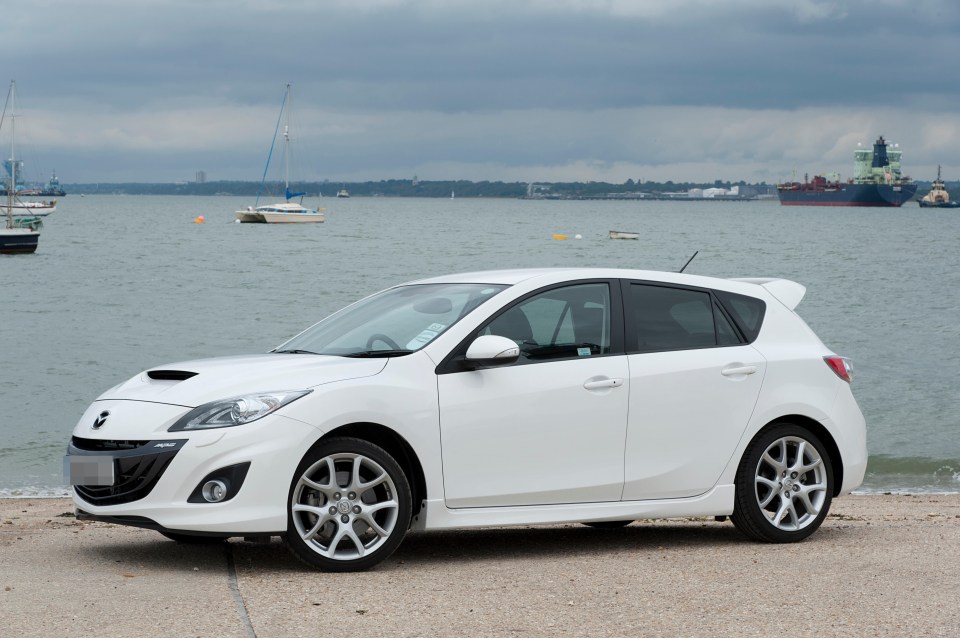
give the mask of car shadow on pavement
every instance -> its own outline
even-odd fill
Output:
[[[728,523],[694,520],[673,522],[637,522],[625,527],[613,529],[596,529],[579,525],[509,527],[408,533],[398,550],[375,570],[380,571],[419,565],[438,565],[450,562],[501,561],[505,559],[558,559],[582,555],[615,557],[622,553],[662,552],[671,549],[717,548],[750,543]],[[239,567],[244,570],[313,571],[289,553],[276,536],[268,543],[243,541],[237,537],[226,544],[186,545],[173,542],[144,529],[129,541],[99,544],[81,549],[93,560],[129,563],[164,571],[191,571],[200,568],[226,566],[228,552],[232,552]]]
[[[402,560],[417,564],[471,561],[501,560],[505,558],[532,559],[566,558],[582,554],[594,556],[607,554],[614,556],[626,551],[634,552],[659,551],[672,547],[718,546],[748,542],[732,526],[715,523],[691,522],[672,525],[660,523],[655,525],[639,522],[617,529],[595,529],[584,526],[498,528],[410,533],[390,561]]]
[[[432,565],[441,566],[447,563],[502,561],[506,559],[529,560],[568,559],[579,555],[596,557],[605,555],[614,558],[624,553],[661,552],[671,548],[724,547],[751,543],[729,524],[716,523],[711,520],[653,524],[640,522],[618,529],[595,529],[579,525],[551,526],[536,526],[419,532],[410,532],[395,553],[373,569],[378,572]],[[237,562],[244,571],[257,569],[302,572],[312,570],[291,555],[275,538],[271,544],[238,543],[233,545]]]

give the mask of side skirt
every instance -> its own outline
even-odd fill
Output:
[[[513,506],[451,509],[446,507],[442,499],[424,501],[421,510],[411,523],[411,530],[424,530],[541,524],[549,524],[612,520],[630,520],[681,517],[718,516],[730,516],[734,510],[734,485],[720,485],[699,496],[686,498],[637,501],[529,506]]]

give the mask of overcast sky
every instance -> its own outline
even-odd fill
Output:
[[[850,177],[856,143],[870,144],[879,134],[900,145],[906,174],[931,180],[942,163],[945,179],[960,179],[960,3],[956,0],[392,0],[33,0],[8,6],[0,20],[0,70],[18,83],[17,147],[28,179],[46,179],[54,169],[64,183],[190,181],[202,169],[210,180],[257,180],[261,176],[287,81],[292,84],[298,176],[311,180],[352,181],[399,178],[528,181],[722,180],[779,181],[796,174],[834,172]]]

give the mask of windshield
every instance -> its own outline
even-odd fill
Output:
[[[356,303],[330,316],[278,347],[274,352],[303,353],[344,356],[402,356],[425,346],[455,323],[506,287],[502,285],[459,284],[426,284],[402,286],[388,290]]]

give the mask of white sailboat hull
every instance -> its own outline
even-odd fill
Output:
[[[236,212],[236,221],[244,223],[263,223],[263,219],[261,215],[255,211],[251,210],[240,210]]]
[[[323,213],[318,211],[311,211],[307,212],[267,212],[261,213],[264,223],[321,223],[325,221],[325,217]]]
[[[324,209],[309,209],[298,204],[279,203],[271,205],[236,211],[236,220],[242,223],[320,223],[325,221]]]
[[[8,208],[15,217],[45,217],[56,210],[56,202],[29,202],[15,201],[10,205],[0,204],[0,211],[6,213]]]

